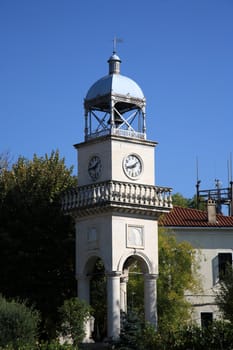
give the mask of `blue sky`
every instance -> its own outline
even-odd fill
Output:
[[[1,123],[0,152],[10,151],[15,161],[20,154],[30,159],[34,153],[40,156],[59,148],[61,156],[65,157],[67,166],[74,165],[76,170],[76,152],[72,145],[83,140],[84,119],[83,100],[90,86],[98,79],[107,74],[108,68],[107,61],[112,52],[112,40],[115,35],[124,41],[116,49],[122,61],[121,73],[133,79],[140,85],[147,99],[147,138],[159,142],[156,152],[156,185],[173,187],[173,191],[182,193],[185,197],[192,197],[195,192],[197,156],[202,189],[214,187],[214,179],[218,177],[226,188],[228,179],[227,162],[233,149],[232,135],[233,127],[233,0],[145,0],[144,2],[132,0],[94,0],[90,1],[72,0],[0,0],[0,119]]]

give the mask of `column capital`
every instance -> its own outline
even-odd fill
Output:
[[[122,276],[120,276],[120,282],[123,283],[127,283],[129,279],[129,277],[124,275]]]
[[[106,276],[109,277],[119,277],[123,274],[119,271],[108,271],[110,272],[106,272]]]
[[[144,274],[144,278],[148,280],[157,280],[158,278],[158,274],[151,274],[147,273],[149,274]]]

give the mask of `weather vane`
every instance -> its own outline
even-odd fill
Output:
[[[116,49],[117,43],[122,43],[123,41],[123,39],[119,38],[118,38],[115,36],[113,40],[113,53],[116,53]]]

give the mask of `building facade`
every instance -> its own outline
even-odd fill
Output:
[[[216,291],[218,291],[219,281],[226,268],[227,263],[232,264],[233,240],[233,217],[216,214],[216,207],[214,202],[209,200],[207,206],[207,211],[192,209],[188,208],[174,207],[172,211],[165,216],[164,226],[174,233],[178,241],[187,241],[196,249],[200,267],[199,271],[202,287],[202,291],[197,294],[193,294],[187,293],[186,296],[193,306],[193,318],[199,325],[203,325],[207,322],[220,318],[221,316],[215,302]]]

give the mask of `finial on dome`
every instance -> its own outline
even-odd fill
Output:
[[[118,38],[115,36],[113,40],[113,54],[117,53],[116,52],[116,49],[117,43],[122,43],[123,41],[123,39],[119,38]]]
[[[120,43],[124,41],[120,38],[114,37],[113,42],[113,53],[111,57],[110,57],[108,61],[109,65],[109,74],[119,74],[120,72],[120,65],[121,61],[119,57],[116,53],[116,47],[117,43]]]

